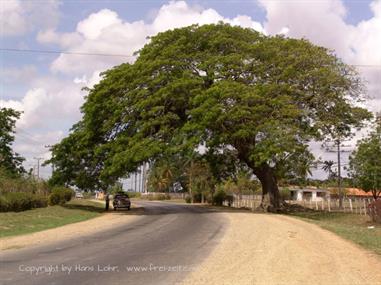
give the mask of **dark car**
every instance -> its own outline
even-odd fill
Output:
[[[116,210],[120,208],[125,208],[128,210],[130,210],[131,203],[129,198],[127,194],[116,194],[113,199],[113,206],[114,210]]]

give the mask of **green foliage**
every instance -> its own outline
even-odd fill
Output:
[[[148,187],[150,192],[168,192],[171,190],[172,186],[175,181],[174,173],[176,172],[175,167],[175,161],[170,159],[168,156],[164,159],[160,159],[156,160],[149,171],[148,180]]]
[[[289,189],[288,188],[284,188],[280,190],[280,196],[282,200],[290,200],[291,198],[291,193]]]
[[[185,198],[185,202],[189,204],[192,202],[192,198],[190,196],[186,196]]]
[[[48,200],[48,202],[50,206],[58,205],[61,204],[61,205],[65,203],[65,200],[61,197],[63,196],[59,194],[61,193],[53,192],[49,195]]]
[[[213,199],[213,205],[222,206],[224,201],[226,200],[227,196],[227,194],[222,190],[218,190],[218,192],[217,190],[215,194],[214,192]]]
[[[14,140],[14,130],[16,121],[20,116],[21,113],[9,108],[0,108],[0,164],[3,172],[4,170],[9,175],[16,176],[20,174],[26,172],[21,163],[25,160],[17,153],[13,152],[12,147]]]
[[[142,195],[141,197],[142,199],[146,199],[150,201],[159,200],[170,200],[171,198],[172,197],[168,194],[156,193],[154,194]]]
[[[74,191],[68,188],[62,187],[54,187],[48,199],[49,203],[49,205],[53,206],[54,205],[62,205],[71,200],[71,199],[74,195]]]
[[[363,120],[369,118],[370,113],[355,106],[361,99],[361,83],[355,70],[346,65],[329,50],[316,46],[305,40],[265,36],[253,30],[220,24],[200,26],[195,25],[158,34],[139,52],[137,60],[132,64],[123,64],[103,73],[103,80],[91,89],[82,108],[83,119],[74,126],[70,135],[54,147],[51,162],[56,169],[52,179],[63,185],[75,185],[83,189],[99,188],[111,185],[119,178],[136,170],[142,162],[153,161],[179,153],[192,153],[201,144],[206,146],[209,171],[215,179],[234,167],[237,161],[247,165],[262,183],[264,193],[273,192],[271,203],[278,204],[276,183],[278,178],[289,175],[295,179],[305,179],[313,158],[307,147],[311,139],[319,140],[349,136],[352,127],[360,127]],[[197,188],[202,189],[208,184],[204,179],[195,183],[203,186],[194,186],[193,179],[197,176],[187,175],[190,191]],[[166,180],[155,183],[161,189],[170,188],[169,175]],[[234,156],[227,164],[218,154]],[[219,168],[219,160],[227,165]]]
[[[251,195],[255,193],[259,194],[260,192],[260,185],[259,181],[255,180],[252,179],[252,175],[250,171],[244,170],[240,170],[237,174],[235,178],[230,178],[220,183],[219,188],[223,190],[227,193],[246,195]]]
[[[378,198],[381,192],[381,128],[376,128],[368,137],[363,139],[358,142],[357,148],[350,157],[350,168],[349,166],[350,173],[354,180],[356,185],[362,189],[367,192],[372,192],[374,199]]]
[[[127,192],[126,192],[129,197],[132,198],[139,198],[141,197],[141,193],[139,192],[135,192],[129,191]]]
[[[125,193],[123,190],[122,184],[118,182],[116,183],[111,187],[109,188],[108,193],[110,194]]]
[[[16,212],[28,210],[34,208],[47,207],[47,200],[46,196],[36,194],[21,192],[5,192],[0,197],[0,212],[6,212],[11,211]]]

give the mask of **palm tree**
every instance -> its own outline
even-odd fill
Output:
[[[335,177],[336,175],[334,171],[332,169],[333,165],[335,164],[334,161],[331,160],[327,161],[327,160],[323,162],[323,166],[322,169],[326,172],[328,172],[328,179],[331,179]]]

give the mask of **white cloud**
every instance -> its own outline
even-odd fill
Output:
[[[70,119],[71,123],[80,118],[79,106],[83,103],[83,95],[78,87],[65,81],[59,82],[59,81],[47,78],[41,79],[33,83],[39,86],[45,86],[43,87],[36,87],[28,90],[25,96],[20,101],[12,100],[0,100],[0,106],[13,108],[19,111],[22,111],[20,118],[17,122],[16,126],[23,129],[31,129],[36,128],[47,129],[61,127],[64,125],[59,121]],[[38,84],[38,82],[42,82],[43,80],[45,84]]]
[[[116,12],[106,9],[104,9],[90,15],[85,19],[79,22],[74,32],[61,34],[51,30],[39,34],[37,39],[42,43],[58,43],[69,51],[74,52],[106,54],[126,55],[131,57],[113,57],[99,56],[87,57],[64,54],[62,54],[53,62],[51,67],[52,71],[75,75],[80,77],[84,75],[90,76],[94,70],[104,70],[126,61],[130,62],[134,60],[133,53],[143,47],[147,41],[147,37],[169,29],[197,24],[217,23],[220,21],[251,28],[263,32],[264,30],[261,24],[251,19],[251,17],[244,15],[239,15],[233,19],[223,17],[216,11],[212,9],[204,9],[198,6],[193,6],[189,5],[184,1],[171,1],[160,8],[152,22],[148,23],[142,21],[128,22],[121,19]],[[78,58],[80,58],[80,64],[78,64]]]
[[[267,32],[274,34],[287,29],[287,36],[295,38],[306,38],[316,44],[333,49],[338,56],[342,58],[346,63],[357,65],[381,65],[381,0],[371,2],[370,7],[374,14],[372,18],[362,21],[356,25],[346,24],[345,17],[347,12],[342,0],[324,1],[273,1],[259,0],[260,5],[265,9],[267,21],[264,25]],[[381,98],[381,68],[379,67],[357,67],[362,76],[366,81],[368,92],[371,97],[377,98]],[[372,104],[372,110],[381,108]]]
[[[97,13],[92,14],[84,20],[78,23],[77,27],[77,31],[83,35],[87,39],[93,40],[100,36],[105,28],[115,25],[119,25],[122,24],[122,20],[119,18],[117,13],[113,11],[107,9],[103,9]]]
[[[1,79],[5,82],[17,82],[19,83],[20,81],[24,82],[29,81],[29,80],[37,75],[37,70],[36,66],[32,65],[23,65],[25,66],[17,67],[9,67],[5,69],[0,69],[0,75]]]
[[[0,36],[16,36],[26,34],[24,33],[38,29],[44,29],[56,26],[59,19],[59,2],[55,0],[47,0],[42,3],[38,1],[2,0],[0,3]]]

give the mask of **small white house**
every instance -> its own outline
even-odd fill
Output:
[[[329,199],[330,195],[329,191],[324,189],[310,188],[293,188],[295,189],[290,189],[291,195],[291,199],[294,200],[301,201],[303,200],[320,201],[324,200]]]

